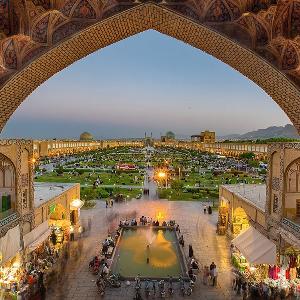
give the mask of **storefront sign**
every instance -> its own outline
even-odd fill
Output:
[[[49,214],[51,214],[55,212],[56,208],[56,204],[53,204],[49,206]]]

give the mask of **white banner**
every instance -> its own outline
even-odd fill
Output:
[[[8,231],[5,236],[0,239],[0,246],[1,260],[1,264],[5,263],[16,255],[20,250],[21,249],[20,244],[20,230],[19,225],[18,225],[13,228],[9,230]]]

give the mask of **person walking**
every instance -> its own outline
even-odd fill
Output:
[[[209,272],[210,278],[212,282],[212,285],[214,285],[214,270],[216,267],[215,263],[213,262],[212,262],[209,268]]]
[[[207,210],[207,205],[204,205],[203,210],[204,210],[204,214],[206,214]]]
[[[240,277],[238,277],[237,282],[236,286],[237,284],[237,291],[236,289],[237,295],[241,295],[242,282],[242,278]]]
[[[90,233],[92,226],[92,221],[90,217],[88,220],[88,230]]]
[[[208,284],[209,272],[209,270],[208,266],[204,266],[203,273],[203,284],[206,285]]]
[[[218,285],[217,284],[218,270],[216,265],[215,268],[213,270],[213,280],[212,285],[214,286]]]
[[[194,255],[192,245],[189,245],[189,258],[192,258]]]

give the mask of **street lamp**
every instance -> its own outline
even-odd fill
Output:
[[[165,179],[165,186],[167,189],[167,176],[166,172],[162,171],[161,170],[158,174],[158,176],[161,180]]]

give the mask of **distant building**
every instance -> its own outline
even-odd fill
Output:
[[[211,143],[215,143],[216,138],[215,137],[215,132],[210,131],[206,130],[202,132],[201,131],[200,135],[192,135],[191,137],[191,141],[194,142]]]
[[[161,141],[163,142],[174,141],[175,139],[175,135],[172,131],[168,131],[165,135],[161,136]]]
[[[83,132],[80,136],[80,140],[83,141],[88,141],[93,140],[93,135],[88,132]]]
[[[124,163],[122,164],[117,164],[116,167],[117,170],[126,171],[131,170],[135,170],[136,168],[137,167],[133,164]]]

